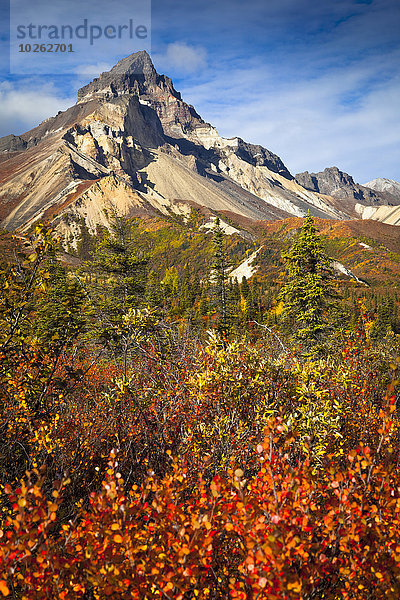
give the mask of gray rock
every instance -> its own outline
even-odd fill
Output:
[[[353,178],[348,174],[340,170],[335,166],[324,169],[324,171],[316,173],[310,173],[307,171],[295,175],[296,182],[311,191],[329,195],[342,200],[351,201],[367,205],[381,205],[389,204],[392,198],[385,194],[355,183]]]
[[[11,134],[4,137],[0,138],[0,152],[14,152],[23,150],[28,146],[25,140],[19,136]]]
[[[400,183],[394,180],[389,179],[385,178],[377,178],[373,180],[362,185],[377,192],[383,193],[391,197],[393,201],[400,200]]]
[[[174,89],[171,79],[163,75],[159,75],[156,71],[150,57],[146,51],[140,51],[122,59],[109,72],[103,72],[100,77],[96,78],[91,82],[78,90],[78,102],[90,97],[101,96],[107,99],[123,94],[134,94],[138,96],[146,95],[158,87],[172,95],[177,99],[181,99],[181,94]]]
[[[237,155],[244,160],[255,166],[265,166],[272,171],[281,175],[290,180],[294,178],[284,164],[280,157],[260,145],[256,145],[248,143],[239,138],[238,143]]]

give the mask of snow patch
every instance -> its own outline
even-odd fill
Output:
[[[57,129],[51,130],[47,130],[44,136],[42,137],[48,137],[46,136],[52,135],[61,131],[64,128],[60,127]]]

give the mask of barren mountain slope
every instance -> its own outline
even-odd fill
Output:
[[[238,138],[226,139],[219,136],[215,128],[202,120],[193,107],[184,102],[169,78],[156,72],[147,52],[139,52],[122,60],[109,72],[103,74],[78,92],[77,105],[45,121],[32,130],[20,136],[9,135],[0,140],[0,217],[2,227],[25,230],[38,219],[51,218],[66,232],[83,218],[91,231],[105,220],[103,209],[115,209],[129,214],[188,215],[192,207],[206,207],[210,210],[252,220],[284,218],[289,215],[302,216],[308,212],[319,217],[342,219],[348,215],[331,196],[307,190],[295,181],[279,157],[263,147],[249,144]]]

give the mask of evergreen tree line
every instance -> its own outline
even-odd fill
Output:
[[[262,273],[240,281],[229,276],[231,267],[225,247],[225,238],[218,218],[215,222],[213,237],[214,255],[208,270],[202,279],[185,270],[169,267],[164,274],[149,269],[149,256],[138,247],[134,221],[116,215],[112,220],[110,230],[104,230],[97,242],[90,236],[90,250],[80,269],[65,269],[57,259],[50,232],[40,234],[43,238],[40,262],[46,290],[35,313],[35,320],[9,313],[9,318],[38,338],[42,344],[59,348],[58,355],[79,336],[85,336],[86,341],[108,352],[117,360],[122,360],[126,369],[134,354],[155,343],[161,354],[168,353],[170,327],[186,325],[201,331],[212,328],[217,330],[224,336],[247,334],[261,338],[267,330],[282,337],[286,343],[294,342],[304,352],[320,352],[327,348],[338,332],[346,327],[355,328],[359,321],[359,304],[362,297],[371,323],[368,334],[377,341],[400,330],[396,310],[399,302],[396,290],[385,290],[383,295],[346,284],[339,285],[311,216],[307,216],[301,229],[288,251],[282,255],[285,271],[282,280],[273,285],[262,279]],[[35,298],[29,295],[29,285],[25,259],[19,258],[19,294],[26,294],[28,298],[22,305],[28,315]]]

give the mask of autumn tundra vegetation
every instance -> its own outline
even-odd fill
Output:
[[[226,599],[294,600],[391,599],[400,598],[400,417],[398,407],[398,338],[389,296],[371,312],[366,287],[349,310],[349,293],[336,278],[312,218],[308,216],[282,256],[282,277],[270,290],[245,279],[239,283],[229,278],[229,261],[219,220],[209,238],[212,249],[208,272],[203,277],[181,278],[178,269],[170,264],[162,274],[150,268],[148,252],[137,246],[134,223],[115,215],[112,229],[88,241],[85,259],[72,266],[63,262],[55,234],[42,225],[28,238],[11,241],[0,268],[0,390],[1,394],[0,447],[0,597],[25,600]]]

